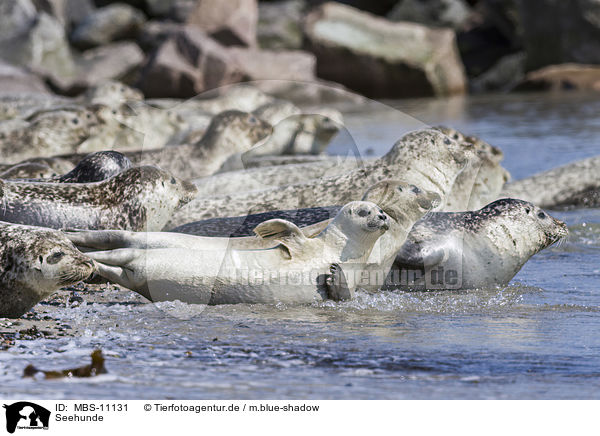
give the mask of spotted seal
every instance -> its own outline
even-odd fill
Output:
[[[237,216],[274,210],[323,206],[348,202],[360,197],[368,187],[380,181],[399,177],[428,191],[436,192],[442,198],[441,207],[451,189],[456,177],[463,169],[474,152],[473,148],[453,140],[437,130],[427,129],[409,133],[402,137],[385,156],[358,169],[339,176],[266,190],[211,198],[196,199],[176,213],[166,227],[174,228],[185,223],[216,217]]]
[[[585,197],[585,192],[589,192],[600,188],[599,170],[600,166],[600,155],[574,162],[536,174],[530,177],[507,184],[500,195],[523,199],[545,208],[564,207],[570,205],[586,206],[585,202],[577,201],[573,203],[571,199]]]
[[[58,174],[48,165],[44,163],[28,162],[14,165],[1,172],[0,173],[0,179],[28,179],[39,178],[44,179],[58,176]]]
[[[98,124],[98,119],[92,111],[78,107],[73,107],[39,112],[34,114],[25,121],[29,123],[25,126],[10,130],[0,132],[0,160],[6,163],[18,163],[22,160],[32,157],[56,155],[75,151],[78,145],[91,135],[94,129]]]
[[[552,217],[531,203],[515,199],[500,199],[477,211],[453,213],[439,212],[427,216],[415,224],[402,248],[398,253],[388,280],[388,286],[395,289],[470,289],[507,284],[533,255],[568,235],[566,224]]]
[[[144,249],[120,249],[104,251],[93,251],[86,254],[98,263],[99,274],[108,279],[136,291],[152,301],[179,299],[184,302],[208,304],[269,303],[301,304],[329,298],[326,280],[331,273],[331,264],[363,263],[367,260],[376,241],[389,227],[389,217],[376,205],[369,202],[350,202],[343,207],[326,229],[313,238],[306,238],[296,225],[284,220],[272,220],[261,223],[254,231],[263,239],[269,239],[277,243],[275,247],[267,249],[192,250],[176,248]]]
[[[77,250],[71,242],[60,232],[54,230],[4,223],[0,222],[0,317],[18,318],[40,301],[49,296],[60,287],[71,285],[88,278],[95,271],[95,266],[92,260]]]
[[[5,180],[0,182],[3,206],[0,210],[0,220],[9,222],[55,228],[116,229],[160,231],[175,209],[191,200],[196,193],[196,189],[193,184],[176,178],[166,172],[151,166],[143,166],[129,169],[107,180],[93,183],[47,183],[12,181]]]

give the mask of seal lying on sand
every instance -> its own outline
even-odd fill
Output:
[[[389,227],[389,217],[376,205],[369,202],[352,202],[345,205],[327,228],[314,238],[306,238],[296,225],[283,220],[271,220],[260,224],[255,230],[260,237],[270,239],[279,244],[270,249],[218,250],[193,250],[176,248],[158,249],[121,249],[86,253],[97,261],[100,275],[123,286],[133,289],[152,301],[179,299],[184,302],[205,304],[272,303],[300,304],[328,298],[326,279],[330,276],[332,264],[363,263],[367,260],[376,241]]]
[[[438,212],[427,216],[416,224],[411,231],[406,242],[398,254],[388,280],[388,286],[395,289],[469,289],[507,284],[517,273],[531,256],[568,235],[566,224],[555,219],[539,208],[528,202],[514,199],[500,199],[477,211],[456,213]]]
[[[50,183],[7,181],[0,181],[3,206],[0,210],[0,220],[17,223],[55,228],[113,229],[144,230],[161,230],[175,209],[191,200],[197,192],[193,184],[177,179],[166,172],[150,166],[144,166],[127,170],[105,181],[93,183]]]
[[[0,223],[0,261],[2,265],[0,269],[0,317],[16,318],[21,316],[39,302],[50,295],[60,287],[71,285],[88,278],[95,271],[95,266],[92,260],[77,250],[71,242],[60,232],[47,229],[4,223]]]
[[[524,199],[546,208],[562,207],[572,205],[586,206],[585,202],[577,201],[572,202],[571,198],[577,198],[587,192],[600,188],[600,155],[578,161],[556,168],[536,174],[530,177],[507,184],[500,195]]]
[[[473,147],[458,143],[436,130],[429,129],[408,133],[399,140],[385,156],[354,171],[335,177],[261,191],[213,198],[196,199],[174,215],[166,228],[173,228],[186,223],[208,218],[228,216],[240,216],[251,212],[255,213],[274,210],[323,206],[347,202],[360,197],[369,186],[385,179],[400,178],[441,196],[442,203],[450,191],[457,176],[467,163],[474,152]]]

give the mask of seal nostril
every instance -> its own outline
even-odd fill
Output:
[[[381,220],[385,221],[387,218],[387,216],[383,214],[379,214],[378,216]]]

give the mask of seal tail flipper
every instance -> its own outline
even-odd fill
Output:
[[[281,219],[273,219],[261,223],[254,228],[256,235],[263,239],[271,239],[276,241],[286,248],[290,257],[291,258],[302,250],[302,246],[308,239],[300,229],[300,228],[291,222]]]
[[[331,274],[326,278],[327,290],[329,299],[336,301],[341,301],[350,300],[353,298],[353,294],[349,288],[347,282],[346,277],[340,265],[335,263],[330,266]]]

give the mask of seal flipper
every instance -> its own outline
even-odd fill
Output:
[[[335,301],[351,300],[353,297],[352,293],[349,288],[347,282],[345,275],[340,265],[335,263],[330,266],[331,273],[326,280],[326,285],[328,298]]]
[[[290,258],[297,254],[302,250],[302,246],[308,239],[300,229],[298,226],[289,221],[280,219],[273,219],[261,223],[254,228],[256,235],[263,239],[271,239],[280,243],[286,250]]]

